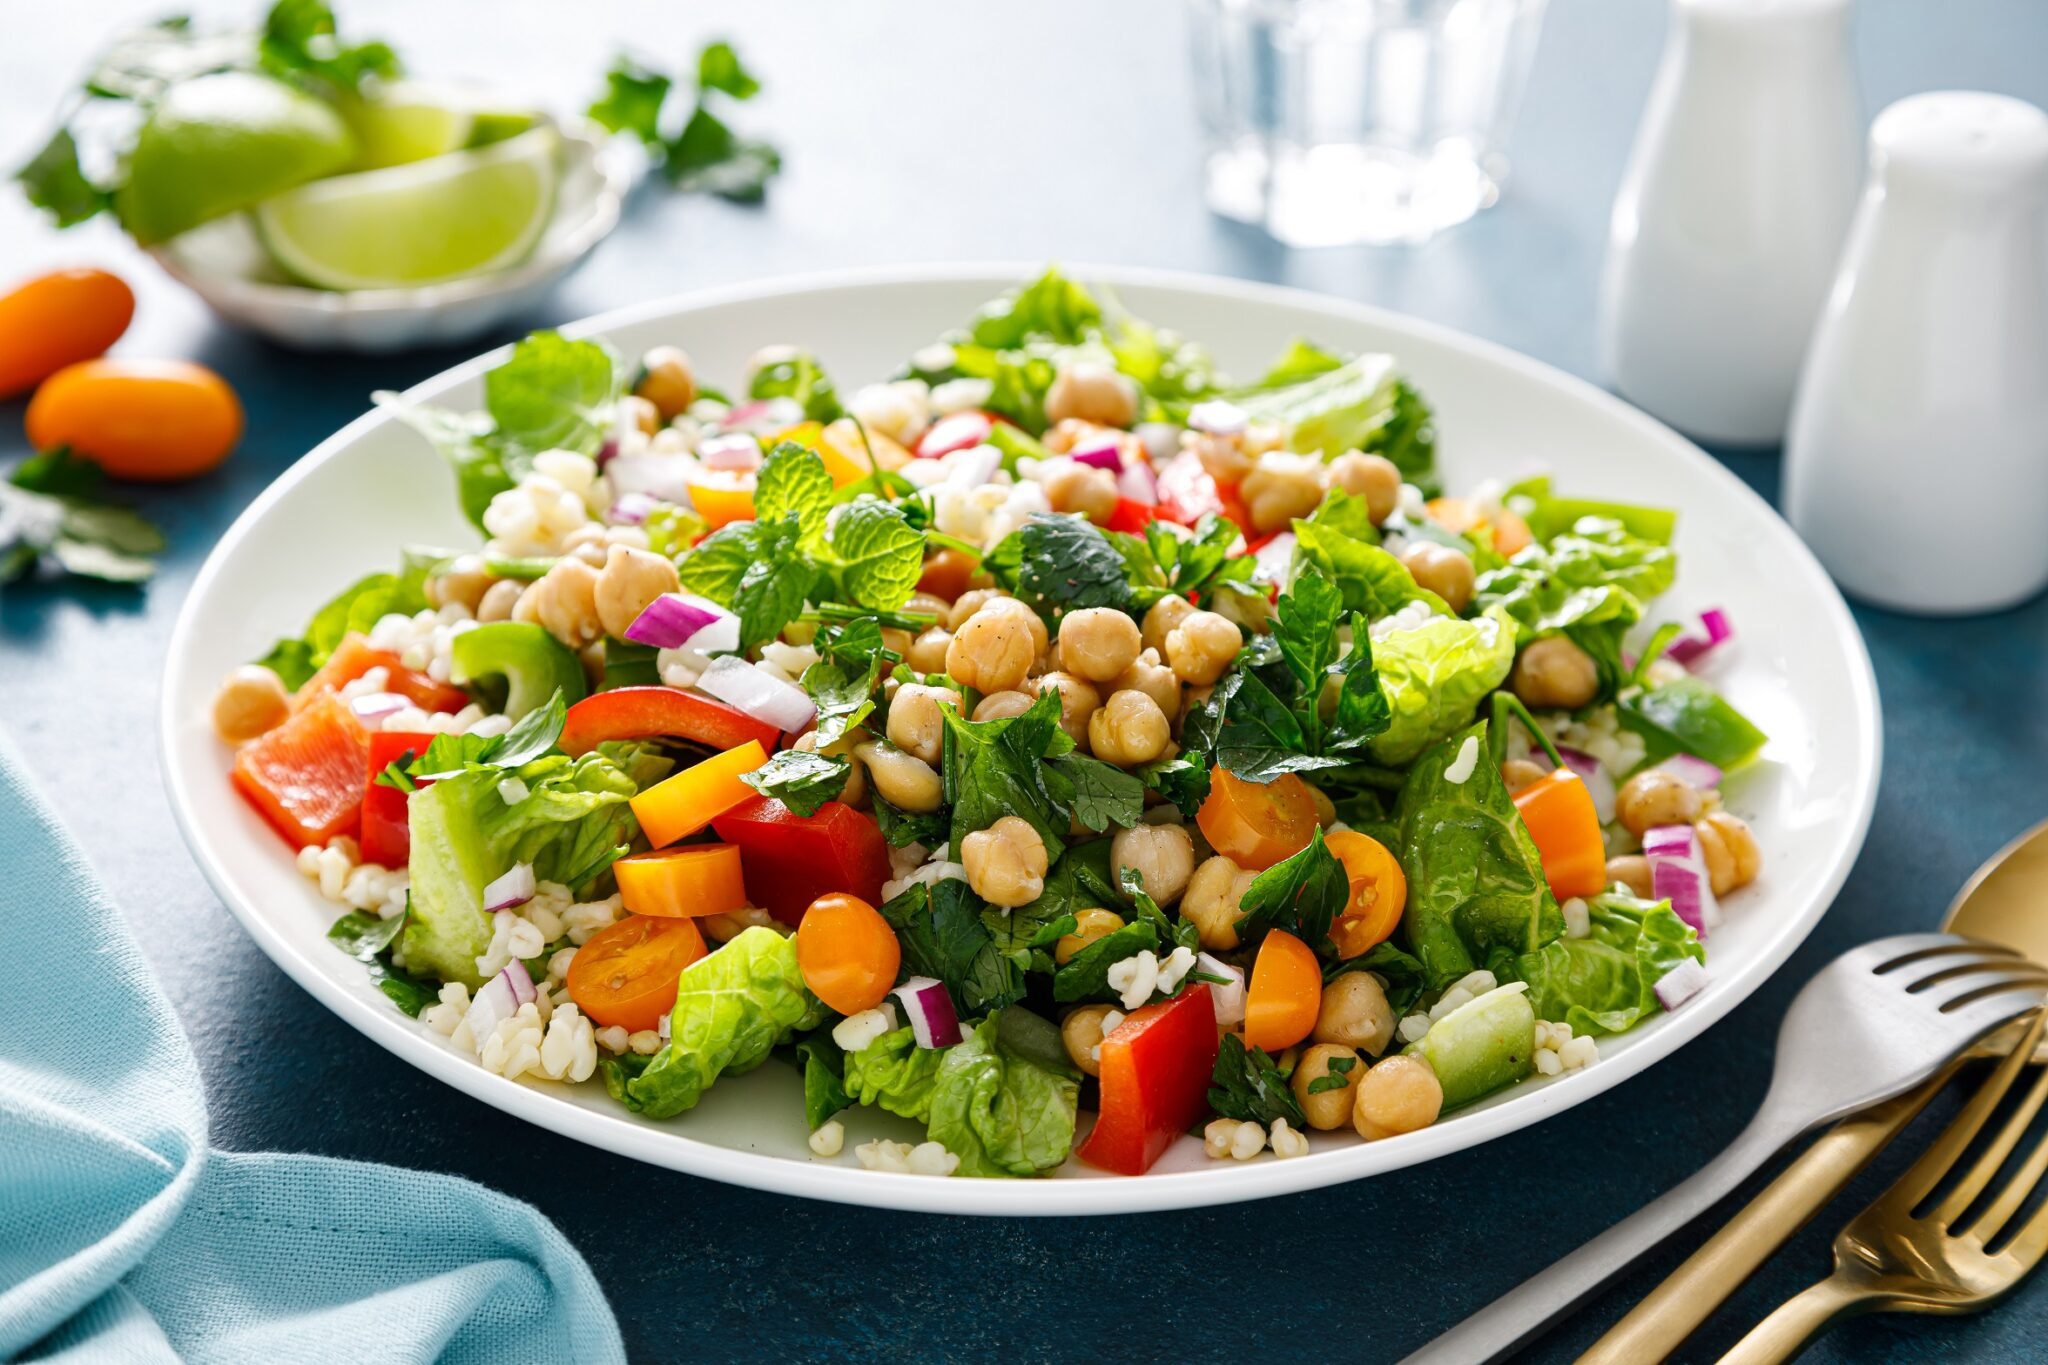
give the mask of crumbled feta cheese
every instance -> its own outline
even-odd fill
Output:
[[[1434,614],[1426,603],[1418,600],[1410,602],[1397,611],[1372,623],[1368,632],[1371,639],[1376,641],[1396,633],[1416,629],[1426,625],[1434,618]]]
[[[993,393],[993,381],[988,379],[961,378],[943,382],[931,388],[929,397],[931,409],[940,416],[985,406]]]
[[[912,354],[910,364],[913,369],[926,372],[938,372],[953,368],[957,354],[951,345],[943,342],[935,342],[919,349]]]
[[[1207,400],[1191,406],[1187,414],[1187,426],[1193,430],[1219,435],[1241,435],[1249,425],[1249,416],[1242,408],[1226,400]]]
[[[1427,499],[1420,489],[1411,483],[1404,482],[1400,487],[1397,500],[1397,512],[1411,524],[1419,525],[1428,520]]]
[[[826,1122],[811,1134],[808,1141],[810,1148],[816,1155],[829,1158],[838,1156],[843,1148],[845,1133],[843,1124],[835,1119]]]
[[[832,1036],[835,1043],[846,1052],[857,1052],[898,1027],[897,1014],[893,1004],[886,1001],[877,1007],[862,1011],[847,1017],[833,1027]]]
[[[928,427],[931,419],[930,388],[923,380],[906,379],[887,383],[866,385],[856,392],[848,404],[849,411],[870,431],[879,433],[905,446],[913,445]]]
[[[1110,965],[1105,976],[1110,990],[1117,992],[1126,1010],[1134,1010],[1146,1004],[1159,982],[1159,960],[1152,951],[1144,950]]]
[[[1467,736],[1454,759],[1444,770],[1444,780],[1453,785],[1463,785],[1476,771],[1479,758],[1479,744],[1476,736]]]

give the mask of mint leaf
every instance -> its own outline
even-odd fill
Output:
[[[660,119],[663,104],[673,86],[673,80],[665,74],[642,65],[630,57],[621,55],[607,72],[605,93],[587,108],[587,116],[609,131],[630,133],[652,147],[662,147]]]
[[[568,449],[590,456],[603,444],[606,409],[616,394],[617,370],[611,351],[599,342],[569,339],[554,331],[539,331],[517,343],[509,360],[484,375],[485,408],[492,421],[497,442],[519,458],[507,460],[506,469],[515,478],[524,473],[533,455],[550,449]]]
[[[905,604],[914,593],[924,566],[924,537],[910,525],[901,510],[885,502],[865,500],[847,505],[834,524],[830,539],[832,553],[838,562],[838,574],[843,597],[858,606],[879,611],[893,611]]]
[[[815,541],[824,535],[824,520],[833,503],[834,485],[821,457],[814,451],[793,442],[782,441],[769,453],[758,476],[755,493],[756,516],[759,521],[775,521],[793,513],[801,522],[805,541]]]

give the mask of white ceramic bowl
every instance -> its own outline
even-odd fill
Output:
[[[625,199],[643,162],[633,150],[591,123],[579,122],[563,127],[561,176],[552,220],[530,257],[517,266],[487,275],[418,288],[331,292],[285,281],[241,213],[211,222],[149,250],[162,268],[199,295],[221,319],[298,349],[382,352],[465,341],[533,308],[617,226]]]
[[[1591,386],[1492,345],[1377,310],[1271,287],[1154,272],[1079,269],[1081,278],[1112,284],[1132,311],[1209,343],[1233,374],[1252,374],[1297,333],[1349,348],[1391,350],[1436,409],[1442,457],[1452,487],[1548,469],[1563,489],[1679,508],[1680,585],[1660,615],[1724,606],[1741,634],[1718,682],[1772,736],[1761,763],[1730,784],[1729,803],[1752,821],[1766,857],[1763,878],[1727,900],[1728,923],[1710,941],[1711,985],[1687,1005],[1603,1046],[1593,1068],[1551,1081],[1525,1083],[1421,1132],[1365,1145],[1347,1134],[1317,1135],[1308,1157],[1215,1163],[1185,1137],[1143,1178],[1102,1177],[1073,1162],[1048,1181],[939,1179],[866,1172],[851,1151],[869,1136],[917,1137],[914,1125],[871,1110],[849,1112],[846,1154],[830,1162],[810,1157],[796,1073],[776,1062],[719,1083],[695,1112],[657,1123],[631,1116],[596,1087],[504,1081],[397,1011],[323,934],[337,912],[295,871],[291,854],[225,781],[230,755],[211,732],[207,708],[219,678],[301,622],[340,585],[393,562],[404,543],[472,544],[447,471],[413,433],[379,412],[357,419],[286,472],[230,529],[198,575],[172,638],[163,697],[164,764],[174,812],[205,873],[263,950],[323,1003],[405,1061],[502,1110],[603,1149],[720,1180],[797,1195],[894,1208],[1007,1215],[1109,1213],[1204,1205],[1283,1193],[1386,1172],[1482,1142],[1568,1108],[1668,1057],[1734,1007],[1785,960],[1825,911],[1862,843],[1876,794],[1880,736],[1874,679],[1858,630],[1829,580],[1782,520],[1731,474],[1671,431]],[[733,377],[760,345],[796,341],[814,348],[845,389],[891,372],[905,356],[1032,269],[973,266],[852,274],[741,287],[622,310],[567,329],[608,338],[627,356],[664,341],[685,346],[707,377]],[[412,395],[461,408],[480,402],[480,377],[499,351],[417,386]]]

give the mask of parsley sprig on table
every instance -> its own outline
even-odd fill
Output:
[[[691,112],[674,133],[665,131],[664,108],[677,83],[673,77],[624,55],[617,59],[606,77],[606,93],[586,111],[593,120],[611,131],[632,133],[644,143],[671,184],[682,190],[710,193],[737,202],[757,202],[764,197],[767,182],[781,169],[780,152],[767,142],[741,137],[710,109],[717,95],[744,102],[759,92],[760,86],[728,42],[716,41],[699,53]]]
[[[63,574],[121,584],[139,584],[152,576],[157,568],[153,557],[166,546],[162,533],[139,513],[103,498],[104,474],[100,467],[61,448],[33,456],[18,466],[0,489],[0,585],[22,579],[44,564]]]

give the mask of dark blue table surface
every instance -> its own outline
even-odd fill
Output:
[[[1832,954],[1884,933],[1931,926],[1970,868],[2048,810],[2048,602],[1973,621],[1930,621],[1859,609],[1883,694],[1887,770],[1870,839],[1841,898],[1791,964],[1716,1029],[1652,1071],[1542,1125],[1416,1170],[1260,1204],[1097,1220],[1007,1221],[908,1216],[793,1201],[656,1170],[548,1135],[435,1084],[336,1020],[263,958],[209,890],[174,831],[156,769],[155,684],[173,615],[215,536],[261,487],[385,387],[405,387],[484,345],[386,358],[308,357],[221,328],[103,223],[58,236],[11,195],[0,195],[0,276],[67,261],[111,264],[138,286],[142,309],[122,352],[192,356],[235,383],[250,411],[247,441],[223,471],[189,486],[137,494],[174,544],[148,591],[9,589],[0,600],[0,717],[120,898],[197,1048],[210,1090],[215,1143],[235,1150],[298,1149],[460,1173],[536,1203],[578,1243],[610,1294],[634,1357],[1208,1358],[1263,1351],[1373,1360],[1397,1358],[1670,1185],[1732,1137],[1761,1097],[1778,1022],[1795,987]],[[707,285],[847,265],[969,258],[1156,264],[1278,281],[1414,312],[1593,376],[1592,300],[1609,207],[1653,69],[1664,21],[1648,0],[1554,0],[1512,152],[1516,173],[1501,206],[1422,249],[1293,253],[1203,212],[1180,6],[1172,0],[1052,0],[1000,6],[578,3],[523,0],[429,6],[349,0],[345,22],[398,40],[421,72],[498,80],[577,105],[619,44],[674,62],[710,33],[732,34],[769,87],[745,118],[784,144],[789,168],[760,210],[643,193],[614,239],[527,326]],[[2048,103],[2048,7],[2022,0],[1873,1],[1861,8],[1855,50],[1869,110],[1919,89],[1983,87]],[[94,44],[116,20],[153,14],[149,2],[47,8],[0,46],[0,155],[18,165]],[[1966,1320],[1868,1319],[1841,1327],[1813,1350],[1813,1360],[2040,1359],[2048,1332],[2048,1281],[1990,1314]],[[1772,1306],[1825,1270],[1831,1233],[1903,1163],[1892,1156],[1774,1260],[1683,1353],[1709,1360]],[[1565,1360],[1678,1260],[1684,1242],[1659,1254],[1535,1353]],[[1727,461],[1767,495],[1776,492],[1776,458],[1744,453]],[[0,415],[0,461],[21,453],[18,403]],[[1966,518],[1969,490],[1931,498],[1933,523]],[[232,18],[259,4],[204,6]]]

